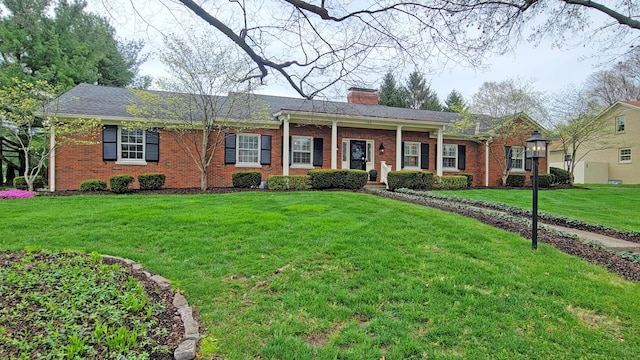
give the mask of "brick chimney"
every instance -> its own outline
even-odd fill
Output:
[[[379,100],[379,95],[376,89],[368,89],[362,88],[352,87],[348,89],[347,99],[348,103],[360,104],[369,105],[377,105]]]

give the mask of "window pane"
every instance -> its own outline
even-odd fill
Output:
[[[312,137],[292,137],[292,164],[297,164],[310,165],[311,163]]]
[[[517,146],[513,146],[511,149],[511,157],[512,161],[511,165],[512,169],[520,170],[524,170],[524,156],[525,148],[523,147]]]
[[[620,155],[619,157],[621,162],[624,161],[631,161],[631,149],[620,149],[619,154]]]
[[[242,135],[238,135],[238,163],[258,163],[259,159],[259,135],[248,135],[244,134]]]
[[[120,159],[143,159],[144,149],[144,130],[140,129],[132,129],[120,128]]]
[[[616,131],[619,132],[623,132],[625,129],[625,117],[623,116],[620,116],[616,117]]]
[[[443,167],[446,168],[456,168],[457,166],[457,145],[449,144],[444,144],[443,147]]]

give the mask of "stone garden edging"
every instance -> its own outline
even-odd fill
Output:
[[[186,299],[182,294],[175,292],[173,300],[173,305],[177,310],[181,317],[184,329],[184,336],[182,341],[174,351],[174,360],[189,360],[194,359],[198,342],[200,336],[199,331],[199,326],[193,317],[193,311]],[[144,269],[143,266],[132,260],[114,256],[106,255],[102,255],[103,258],[108,258],[121,261],[130,266],[135,271],[141,271],[145,276],[156,284],[161,290],[170,290],[171,285],[169,280],[157,274],[152,274]]]

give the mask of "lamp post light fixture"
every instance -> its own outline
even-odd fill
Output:
[[[532,250],[537,250],[537,235],[538,201],[538,162],[540,158],[545,158],[547,151],[547,144],[548,140],[544,138],[537,130],[534,130],[530,138],[526,142],[526,157],[533,159],[533,172],[532,181],[533,188],[532,211]]]

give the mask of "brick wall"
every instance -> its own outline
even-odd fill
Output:
[[[118,164],[114,161],[102,161],[102,143],[87,145],[68,145],[56,148],[56,191],[79,189],[80,182],[87,179],[100,179],[108,182],[110,175],[128,174],[135,177],[143,173],[162,173],[166,175],[165,188],[200,188],[200,173],[195,163],[179,145],[170,132],[160,131],[160,153],[159,162],[149,162],[145,165],[134,165]],[[272,136],[271,164],[253,168],[237,167],[233,164],[224,165],[224,142],[219,144],[207,173],[209,187],[232,187],[232,173],[239,171],[254,170],[262,172],[264,181],[271,175],[282,175],[282,129],[256,129],[249,132]],[[396,161],[396,131],[338,127],[337,156],[337,168],[342,168],[342,139],[374,140],[374,168],[380,173],[380,162],[384,161],[395,170],[399,170]],[[474,174],[474,186],[485,186],[485,144],[472,141],[444,139],[445,144],[466,145],[466,169],[459,172],[446,172],[445,175],[454,175],[461,172]],[[323,137],[323,169],[331,169],[331,127],[325,126],[292,124],[290,128],[290,136]],[[403,141],[426,143],[430,144],[429,155],[429,171],[436,173],[436,158],[437,140],[429,138],[429,133],[413,132],[403,132]],[[501,171],[498,159],[504,160],[504,149],[501,143],[491,143],[492,154],[490,158],[490,186],[501,186]],[[305,175],[309,169],[290,168],[290,175]],[[523,146],[528,134],[524,134],[522,139],[515,139],[510,145]],[[546,159],[540,159],[540,173],[544,173],[546,168]],[[382,155],[377,148],[384,143],[385,150]],[[138,188],[137,178],[134,182],[134,188]],[[527,182],[529,177],[532,172],[527,172]]]

